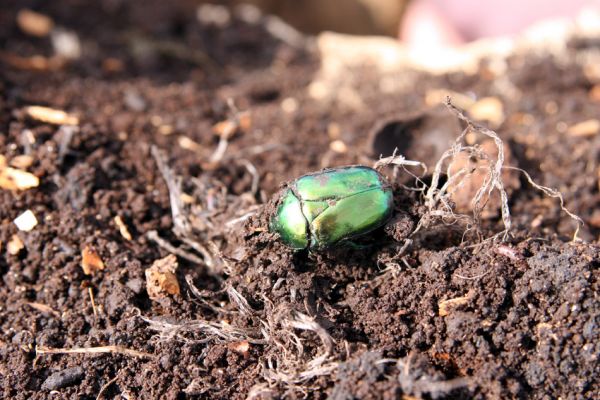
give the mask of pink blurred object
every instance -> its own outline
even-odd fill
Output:
[[[481,38],[510,35],[517,34],[536,22],[549,19],[562,18],[574,19],[585,7],[600,8],[600,0],[458,0],[415,0],[408,5],[399,33],[400,39],[410,47],[443,47],[454,46]]]

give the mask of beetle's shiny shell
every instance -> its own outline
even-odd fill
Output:
[[[376,170],[362,166],[351,166],[325,170],[305,175],[290,183],[280,200],[276,212],[271,221],[271,230],[278,233],[284,243],[295,249],[317,249],[333,246],[341,241],[367,233],[383,225],[391,217],[393,210],[393,194],[390,186]]]

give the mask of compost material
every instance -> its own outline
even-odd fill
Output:
[[[600,397],[599,375],[600,333],[599,275],[600,77],[597,40],[571,40],[562,57],[531,51],[504,58],[502,68],[483,59],[477,70],[434,75],[415,70],[386,77],[399,84],[383,89],[377,70],[364,68],[350,78],[360,84],[327,97],[314,81],[321,64],[311,40],[249,7],[222,12],[217,19],[198,18],[195,2],[10,2],[0,12],[0,366],[0,397],[8,399],[99,398],[159,399],[330,398],[590,399]],[[394,150],[429,167],[383,168],[394,189],[396,218],[355,247],[343,246],[320,252],[291,251],[267,227],[281,185],[309,172],[340,165],[372,165],[382,156],[392,156]],[[503,229],[500,199],[492,196],[478,218],[476,231],[460,224],[430,223],[412,235],[426,211],[424,193],[412,189],[430,182],[435,163],[461,133],[465,124],[441,104],[447,95],[472,118],[494,130],[502,140],[506,165],[525,169],[536,183],[562,192],[566,207],[584,221],[573,241],[577,223],[562,210],[560,201],[535,187],[518,170],[502,170],[513,225],[509,234],[487,241]],[[470,202],[456,190],[449,206],[468,215]],[[467,135],[465,142],[497,157],[485,138]],[[476,191],[483,179],[475,174],[459,189]],[[455,161],[473,171],[486,163],[464,157]],[[21,13],[27,7],[40,16]]]

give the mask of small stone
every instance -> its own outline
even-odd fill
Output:
[[[68,368],[64,370],[56,372],[52,374],[46,379],[42,385],[42,390],[55,390],[70,386],[76,383],[82,379],[84,375],[84,371],[82,367],[74,367],[72,368]]]
[[[31,231],[38,223],[37,219],[31,210],[27,210],[20,215],[13,221],[19,230],[27,232]]]

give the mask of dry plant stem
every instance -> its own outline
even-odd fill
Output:
[[[158,168],[167,184],[169,195],[173,224],[173,232],[186,244],[191,247],[203,256],[203,260],[199,261],[200,259],[187,252],[179,254],[186,254],[185,258],[189,260],[194,259],[196,263],[206,266],[213,275],[218,275],[219,271],[216,270],[211,252],[195,238],[192,238],[193,234],[193,228],[189,220],[186,216],[182,200],[182,179],[174,174],[172,170],[168,167],[165,154],[155,146],[152,146],[151,151],[156,161]],[[164,240],[161,245],[168,244]],[[157,234],[154,239],[158,238]],[[171,248],[175,249],[172,245]]]
[[[188,220],[184,217],[181,196],[181,178],[176,176],[171,169],[167,166],[166,156],[163,151],[159,150],[156,146],[152,146],[151,152],[164,179],[167,184],[168,189],[174,228],[175,233],[186,233],[191,231]]]
[[[146,317],[140,316],[142,320],[149,324],[149,328],[160,333],[160,340],[175,340],[188,341],[200,343],[218,343],[247,341],[253,344],[265,344],[265,340],[250,336],[254,333],[249,330],[234,327],[224,322],[218,322],[203,320],[193,320],[184,322],[179,324],[166,322],[161,320],[155,320]],[[187,333],[201,333],[204,337],[197,340],[190,340],[183,336]]]
[[[155,359],[155,356],[151,354],[127,348],[120,346],[112,345],[110,346],[104,346],[84,348],[54,348],[43,346],[36,346],[36,355],[45,354],[96,354],[105,353],[120,354],[134,357]]]

